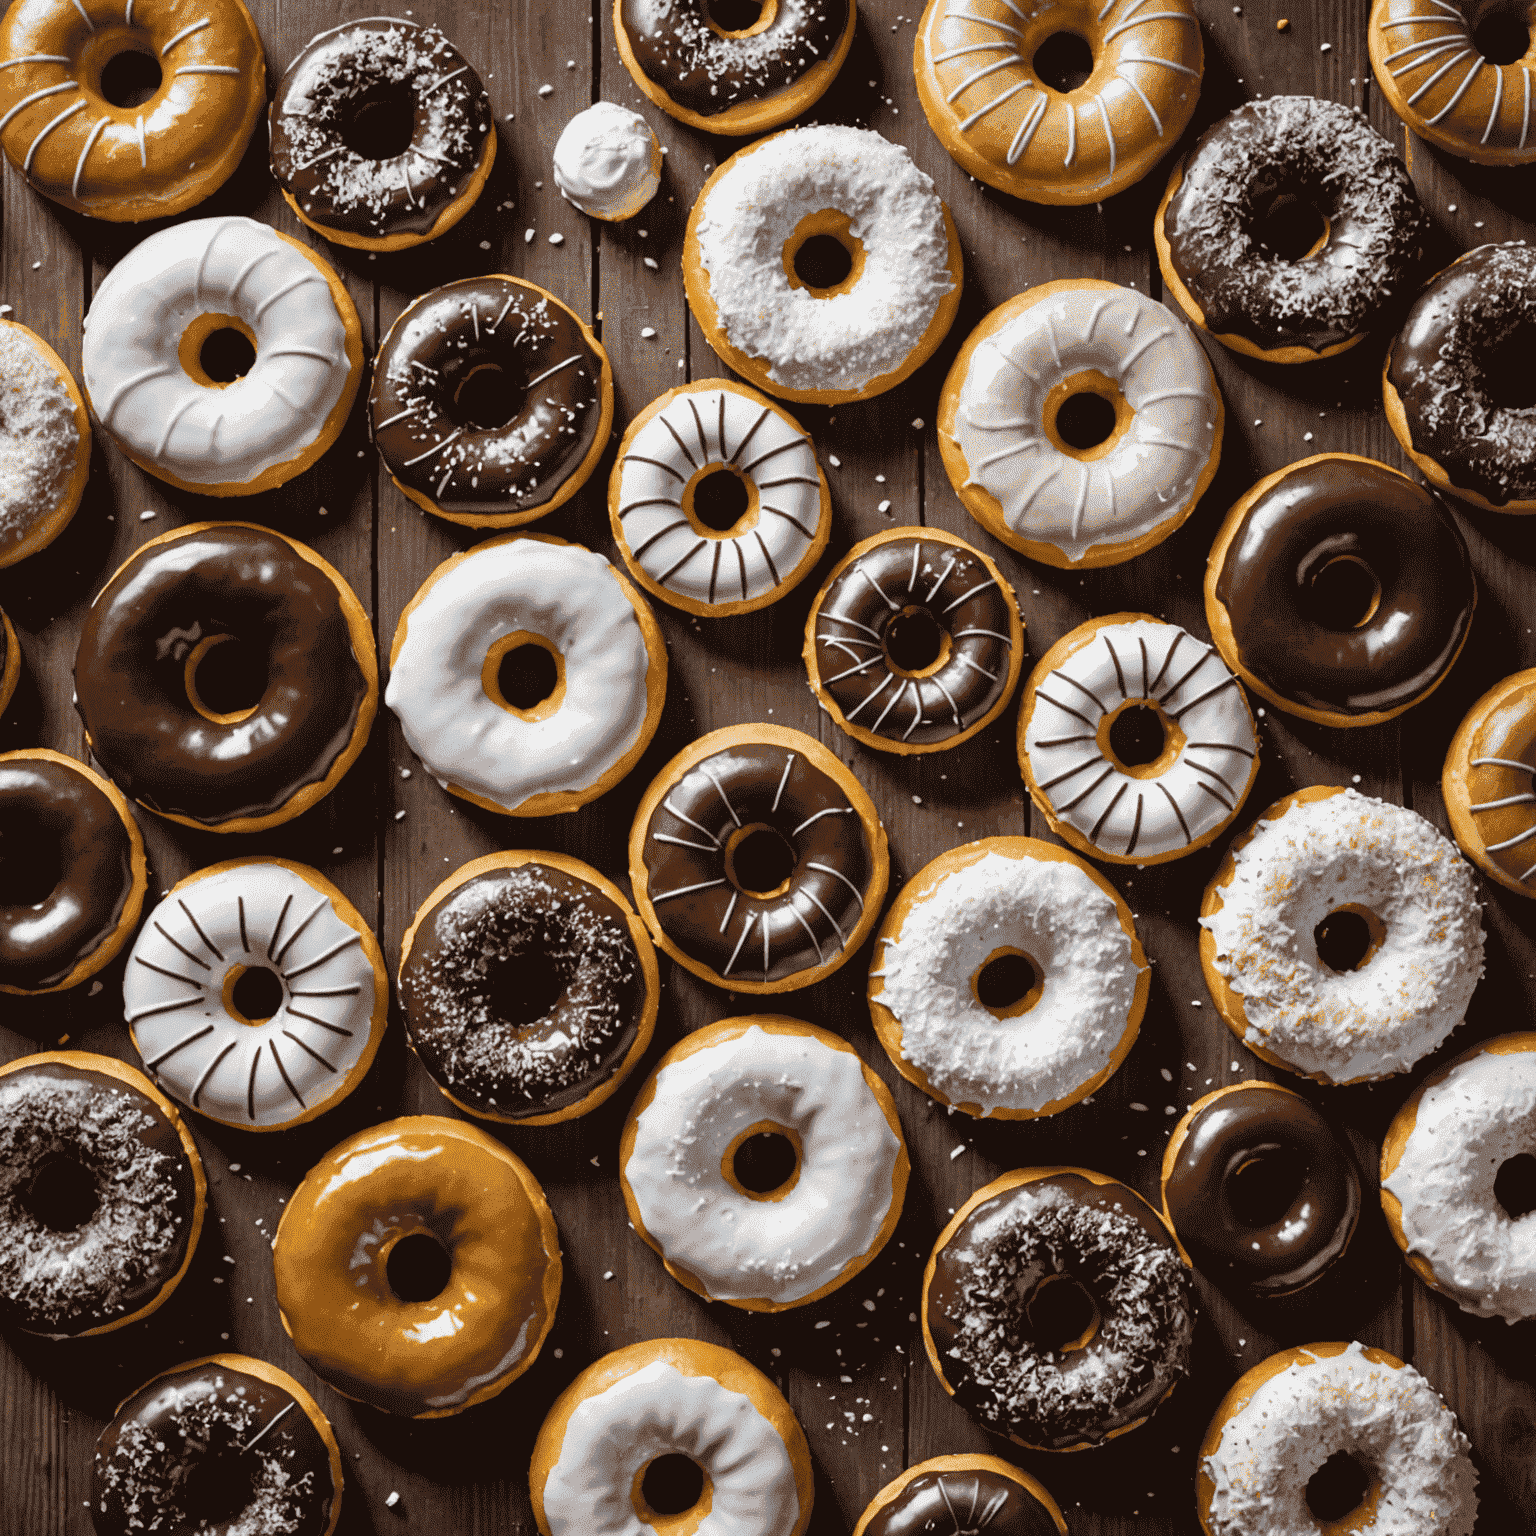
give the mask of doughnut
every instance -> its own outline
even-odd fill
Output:
[[[916,166],[906,149],[871,131],[838,124],[795,129],[757,141],[728,158],[706,181],[689,216],[683,256],[685,291],[691,311],[717,355],[751,384],[785,400],[833,405],[871,398],[898,385],[933,354],[956,317],[963,283],[962,257],[954,223],[928,175]]]
[[[831,496],[811,438],[794,418],[754,389],[726,380],[708,379],[676,387],[644,407],[624,434],[609,481],[610,522],[619,553],[634,579],[655,597],[687,612],[714,617],[750,612],[777,601],[808,575],[825,550],[831,527]]]
[[[1525,808],[1536,803],[1532,777],[1536,772],[1536,670],[1527,670],[1503,679],[1474,704],[1455,733],[1447,753],[1441,779],[1443,797],[1453,833],[1460,848],[1484,873],[1511,891],[1536,896],[1536,846],[1536,817]]]
[[[637,1343],[604,1356],[577,1376],[554,1403],[538,1434],[529,1471],[532,1503],[540,1536],[628,1536],[643,1530],[722,1536],[804,1536],[811,1514],[814,1489],[812,1464],[804,1433],[781,1392],[768,1378],[734,1351],[695,1339],[670,1338]],[[667,1512],[652,1508],[653,1497]]]
[[[666,691],[666,647],[647,603],[605,558],[584,547],[545,535],[511,534],[487,541],[446,561],[433,572],[401,614],[391,652],[386,702],[399,718],[407,743],[446,791],[489,810],[517,816],[542,816],[571,811],[605,793],[634,767],[655,733]]]
[[[302,221],[335,244],[373,251],[398,251],[433,240],[457,224],[481,195],[495,159],[497,139],[491,105],[477,72],[440,30],[392,17],[370,17],[319,33],[298,53],[278,83],[270,110],[270,162],[286,201]]]
[[[1103,876],[1061,847],[1031,838],[994,836],[940,854],[908,881],[884,920],[870,973],[869,1004],[878,1036],[897,1071],[930,1097],[973,1116],[1021,1121],[1056,1114],[1094,1092],[1118,1070],[1136,1040],[1152,977],[1127,904]]]
[[[990,1455],[973,1453],[934,1457],[910,1467],[878,1493],[862,1514],[852,1536],[1030,1536],[1067,1536],[1067,1527],[1058,1505],[1038,1480],[1018,1467]]]
[[[1273,363],[1301,363],[1336,354],[1358,344],[1413,273],[1430,226],[1401,158],[1358,109],[1308,96],[1273,96],[1247,103],[1206,131],[1173,171],[1154,221],[1154,237],[1166,289],[1188,318],[1232,350]]]
[[[4,611],[0,609],[0,714],[9,705],[20,679],[21,661],[21,649],[13,626]]]
[[[1221,1015],[1237,1038],[1269,1064],[1325,1084],[1352,1084],[1402,1073],[1439,1047],[1460,1023],[1483,969],[1481,911],[1472,874],[1450,841],[1414,811],[1336,787],[1314,786],[1281,798],[1230,846],[1203,897],[1199,951],[1206,982]]]
[[[240,164],[266,101],[266,65],[256,26],[241,0],[18,0],[0,24],[0,145],[33,188],[73,211],[111,222],[135,222],[178,215],[212,195]]]
[[[1091,279],[1070,279],[1036,286],[992,311],[970,335],[951,368],[939,399],[939,444],[947,476],[964,506],[991,534],[1035,560],[1065,569],[1118,564],[1152,548],[1183,525],[1208,486],[1219,462],[1225,410],[1209,361],[1193,335],[1159,303],[1127,287]]]
[[[81,393],[67,367],[41,337],[13,322],[0,320],[0,569],[16,563],[50,544],[76,514],[89,474],[92,434]]]
[[[63,991],[94,977],[114,959],[138,924],[147,887],[147,862],[142,836],[125,797],[91,768],[48,749],[37,748],[0,755],[0,842],[9,858],[0,854],[0,993],[32,995]]]
[[[563,1272],[555,1222],[539,1183],[521,1161],[486,1133],[460,1121],[423,1115],[398,1119],[361,1131],[339,1144],[308,1172],[284,1210],[272,1248],[280,1318],[300,1356],[337,1392],[387,1412],[418,1418],[450,1416],[495,1396],[533,1364],[554,1321]]]
[[[344,1480],[340,1451],[328,1420],[310,1394],[291,1376],[267,1362],[240,1354],[218,1354],[182,1364],[158,1375],[124,1401],[96,1444],[91,1512],[97,1536],[126,1536],[148,1530],[281,1530],[289,1536],[330,1536],[337,1526],[343,1498]]]
[[[146,1068],[170,1095],[214,1121],[252,1131],[279,1130],[307,1122],[340,1102],[367,1074],[387,1024],[388,984],[377,940],[346,896],[315,869],[283,859],[257,856],[217,864],[181,880],[152,912],[132,949],[123,983],[124,1016]]]
[[[1039,204],[1084,204],[1103,200],[1141,180],[1176,142],[1191,119],[1199,96],[1204,63],[1199,19],[1191,0],[1164,0],[1150,11],[1135,0],[1069,0],[1025,10],[1007,0],[930,0],[918,28],[914,64],[919,98],[935,137],[965,171],[999,190]],[[1071,88],[1067,82],[1086,72],[1086,78]]]
[[[1397,1112],[1384,1140],[1381,1161],[1381,1198],[1391,1233],[1419,1277],[1473,1315],[1513,1324],[1536,1317],[1536,1223],[1530,1219],[1536,1196],[1536,1033],[1524,1032],[1486,1040],[1431,1076]]]
[[[1371,1536],[1471,1536],[1477,1515],[1476,1472],[1468,1454],[1470,1446],[1451,1410],[1421,1373],[1383,1350],[1352,1342],[1329,1342],[1291,1348],[1270,1356],[1240,1377],[1219,1405],[1200,1450],[1196,1506],[1205,1536],[1312,1536],[1318,1532],[1368,1531]]]
[[[899,754],[934,752],[959,745],[995,721],[1013,695],[1024,663],[1024,629],[1013,588],[993,561],[958,537],[935,529],[894,528],[859,542],[833,569],[813,603],[806,622],[803,656],[813,693],[841,730],[866,746]]]
[[[944,1390],[993,1433],[1034,1450],[1071,1451],[1101,1444],[1141,1425],[1188,1371],[1195,1312],[1192,1277],[1157,1212],[1127,1185],[1080,1167],[1038,1167],[1007,1172],[972,1195],[942,1231],[925,1268],[921,1309],[924,1346]]]
[[[1243,690],[1215,650],[1179,627],[1142,614],[1122,613],[1088,621],[1063,637],[1037,663],[1023,690],[1018,725],[1018,758],[1031,798],[1053,832],[1082,854],[1114,864],[1166,863],[1207,845],[1234,821],[1258,773],[1259,741]]]
[[[53,1051],[20,1058],[0,1069],[0,1318],[26,1332],[58,1340],[109,1333],[150,1315],[166,1301],[187,1273],[206,1215],[206,1179],[194,1140],[172,1104],[141,1073],[114,1058],[79,1051]]]
[[[556,143],[551,161],[555,183],[564,198],[581,212],[606,221],[620,222],[633,216],[653,198],[659,187],[663,152],[654,132],[639,113],[609,101],[600,101],[576,115],[567,123]]]
[[[1449,672],[1467,639],[1478,590],[1465,540],[1451,515],[1434,494],[1386,465],[1348,453],[1312,456],[1262,478],[1234,504],[1218,532],[1207,563],[1204,587],[1207,622],[1222,657],[1251,690],[1289,714],[1340,729],[1372,725],[1394,718],[1429,696]]]
[[[272,530],[245,523],[196,523],[157,537],[131,555],[93,600],[84,624],[75,663],[76,704],[92,752],[118,784],[141,805],[181,825],[225,833],[261,831],[299,816],[331,792],[363,749],[377,708],[377,666],[370,620],[343,577],[313,550]]]
[[[889,1090],[844,1040],[823,1029],[775,1014],[725,1019],[689,1034],[666,1054],[639,1093],[625,1123],[620,1149],[620,1181],[632,1226],[679,1283],[705,1298],[755,1312],[777,1312],[819,1301],[855,1277],[885,1247],[901,1215],[911,1165]]]
[[[1512,513],[1536,513],[1536,430],[1522,396],[1529,369],[1529,328],[1536,323],[1536,248],[1523,242],[1482,245],[1466,253],[1431,280],[1415,300],[1400,332],[1389,346],[1383,369],[1383,394],[1387,420],[1402,447],[1433,486],[1487,510]]]
[[[422,904],[402,940],[398,985],[409,1043],[445,1096],[471,1114],[508,1124],[549,1125],[587,1114],[617,1091],[650,1045],[658,1007],[659,975],[651,938],[619,889],[594,868],[562,853],[520,851],[490,854],[466,864],[440,884]]]
[[[395,321],[379,348],[368,405],[371,436],[393,481],[406,497],[427,511],[469,527],[511,527],[526,523],[564,504],[586,483],[607,445],[613,414],[612,372],[605,350],[582,320],[545,289],[516,278],[494,274],[455,281],[417,298]]]
[[[755,136],[806,112],[828,89],[848,55],[855,29],[855,0],[765,0],[756,21],[738,30],[717,23],[708,0],[614,0],[614,33],[620,56],[641,93],[673,118],[706,132],[729,136]]]
[[[1360,1181],[1348,1147],[1314,1106],[1288,1088],[1257,1081],[1230,1084],[1198,1099],[1179,1119],[1163,1155],[1161,1179],[1162,1213],[1187,1261],[1218,1284],[1254,1297],[1272,1298],[1291,1294],[1313,1284],[1343,1256],[1357,1226],[1361,1207]]]
[[[693,974],[735,992],[770,993],[804,988],[838,970],[873,931],[887,887],[889,860],[886,835],[873,802],[852,772],[817,740],[786,727],[757,723],[716,730],[684,749],[660,771],[640,801],[629,839],[629,870],[637,907],[661,949]]]

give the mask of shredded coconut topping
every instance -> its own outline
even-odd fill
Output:
[[[72,398],[55,368],[46,360],[27,331],[20,326],[0,324],[0,545],[23,539],[58,506],[73,472],[80,439]]]

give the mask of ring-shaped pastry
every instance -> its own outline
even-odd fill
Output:
[[[989,1455],[971,1453],[931,1458],[908,1468],[879,1492],[862,1513],[852,1536],[968,1536],[979,1531],[991,1536],[1067,1536],[1067,1526],[1057,1503],[1039,1481],[1015,1465]]]
[[[1536,804],[1536,669],[1518,672],[1498,683],[1472,706],[1456,731],[1446,755],[1441,778],[1442,793],[1454,837],[1464,853],[1487,875],[1518,894],[1536,897],[1536,817],[1529,808]]]

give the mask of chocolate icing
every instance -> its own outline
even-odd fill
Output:
[[[1432,687],[1452,665],[1467,634],[1475,602],[1475,583],[1467,547],[1456,524],[1436,495],[1379,464],[1329,457],[1291,469],[1249,508],[1228,547],[1215,583],[1215,595],[1226,609],[1242,665],[1280,698],[1314,709],[1353,716],[1405,707]],[[1331,628],[1309,599],[1309,584],[1324,564],[1346,555],[1366,565],[1381,586],[1379,605],[1367,622],[1355,628]]]
[[[897,1497],[878,1511],[865,1527],[865,1536],[1057,1536],[1059,1526],[1045,1508],[1016,1481],[988,1468],[976,1468],[925,1473],[911,1480]]]
[[[456,281],[425,295],[400,316],[380,347],[368,406],[375,444],[397,482],[450,512],[495,515],[535,510],[548,504],[584,461],[593,444],[601,419],[603,365],[573,314],[544,290],[498,275]],[[487,367],[501,370],[507,385],[524,397],[516,414],[503,425],[488,428],[466,421],[454,401],[469,376]]]
[[[1313,1282],[1344,1253],[1357,1222],[1361,1203],[1360,1181],[1349,1152],[1311,1103],[1288,1092],[1257,1085],[1223,1095],[1194,1115],[1165,1184],[1165,1202],[1178,1237],[1199,1268],[1220,1284],[1230,1283],[1259,1295],[1284,1295]],[[1300,1169],[1300,1183],[1290,1206],[1270,1223],[1255,1227],[1241,1220],[1232,1207],[1232,1182],[1240,1168],[1256,1159],[1278,1155],[1294,1161]]]
[[[97,596],[85,621],[75,665],[76,704],[95,756],[124,791],[153,810],[185,816],[208,825],[274,814],[306,786],[322,782],[350,742],[371,690],[355,654],[345,612],[331,578],[278,536],[244,525],[209,526],[138,552]],[[216,724],[194,710],[184,690],[184,662],[200,639],[227,634],[267,656],[267,685],[252,714],[234,723]]]
[[[23,757],[0,762],[0,983],[36,992],[60,984],[80,961],[92,954],[116,932],[133,889],[133,844],[113,802],[86,774],[46,758]],[[56,866],[58,878],[53,891],[40,899],[17,901],[10,893],[29,880],[39,868],[52,872]]]
[[[1361,335],[1418,260],[1428,223],[1402,161],[1357,109],[1305,96],[1277,96],[1247,103],[1204,133],[1185,163],[1182,183],[1168,203],[1162,222],[1173,267],[1199,307],[1209,331],[1240,336],[1263,350],[1298,346],[1320,351]],[[1318,252],[1298,260],[1283,260],[1259,242],[1256,231],[1279,197],[1291,197],[1314,208],[1329,224],[1329,238]]]

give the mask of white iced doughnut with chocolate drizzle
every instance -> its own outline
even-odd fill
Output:
[[[281,859],[255,858],[224,862],[187,877],[149,914],[129,957],[123,983],[125,1019],[148,1072],[174,1098],[216,1121],[250,1130],[277,1130],[312,1119],[345,1097],[367,1073],[387,1023],[388,984],[377,940],[347,898],[317,870]]]
[[[1018,723],[1019,761],[1033,800],[1055,832],[1080,852],[1115,863],[1157,863],[1180,857],[1212,841],[1236,816],[1258,772],[1258,739],[1243,688],[1214,648],[1179,627],[1140,614],[1122,613],[1090,621],[1067,634],[1043,656],[1026,684]]]
[[[626,431],[609,482],[610,519],[619,552],[636,581],[665,602],[700,615],[722,616],[751,611],[775,601],[808,574],[825,549],[831,525],[831,497],[810,438],[789,414],[752,388],[728,381],[706,380],[677,387],[646,406]]]

